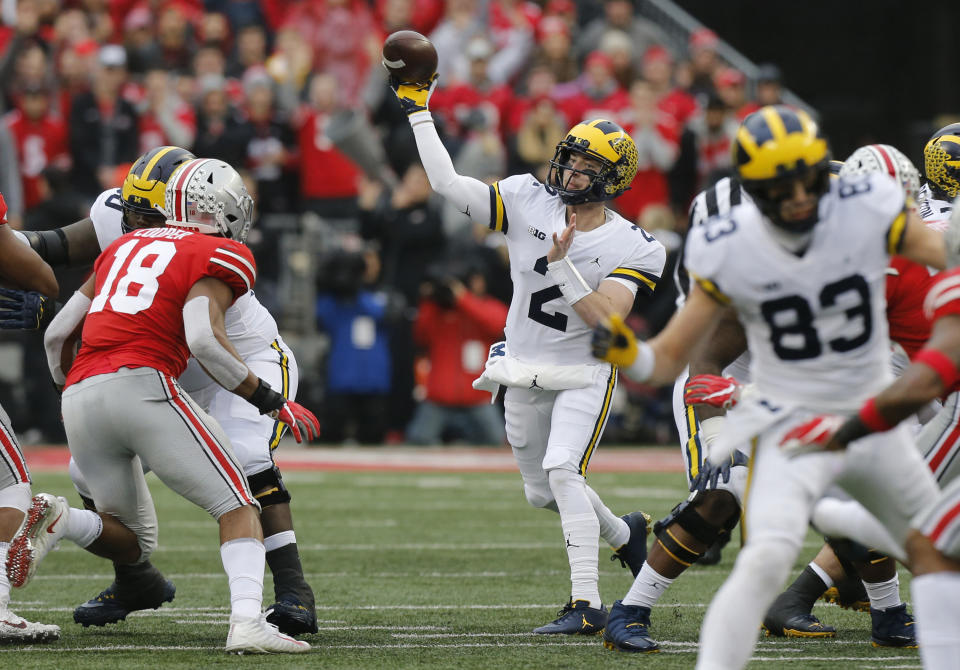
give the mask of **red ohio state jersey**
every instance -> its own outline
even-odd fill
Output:
[[[925,315],[923,309],[923,300],[935,279],[927,267],[916,263],[902,257],[896,256],[891,259],[887,272],[886,290],[887,306],[887,314],[890,338],[902,346],[911,360],[930,337],[932,323]]]
[[[91,376],[112,372],[122,368],[150,367],[178,378],[185,369],[190,353],[186,342],[182,312],[189,291],[196,282],[205,277],[219,278],[230,286],[236,299],[251,289],[257,276],[255,262],[248,248],[232,240],[195,233],[178,228],[155,228],[139,230],[120,237],[104,250],[95,263],[95,294],[83,327],[81,348],[68,374],[65,387]]]

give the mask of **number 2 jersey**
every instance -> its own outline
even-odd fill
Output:
[[[151,367],[175,377],[183,373],[190,355],[185,336],[182,312],[189,291],[201,278],[210,277],[222,280],[232,289],[235,299],[247,293],[254,284],[256,276],[255,260],[248,248],[232,240],[194,233],[178,228],[154,228],[138,230],[117,239],[99,256],[94,265],[96,276],[95,293],[83,326],[81,348],[67,376],[65,387],[94,375],[113,372],[121,368]]]
[[[686,268],[691,278],[718,301],[734,305],[746,332],[751,359],[750,376],[761,397],[818,411],[856,411],[864,400],[890,382],[888,329],[885,311],[885,270],[901,241],[907,216],[903,191],[893,179],[877,173],[851,179],[831,179],[830,192],[820,199],[818,223],[813,229],[809,246],[802,255],[794,255],[774,240],[758,209],[751,203],[742,204],[690,231],[685,250]]]
[[[505,235],[509,252],[513,295],[508,314],[505,331],[509,352],[524,362],[569,365],[598,362],[590,355],[591,330],[564,298],[547,271],[547,253],[551,249],[553,232],[559,236],[566,227],[566,207],[555,192],[529,174],[510,176],[490,186],[491,218],[488,227]],[[638,290],[651,295],[662,274],[666,256],[664,247],[644,230],[608,209],[606,223],[592,230],[576,232],[567,256],[593,291],[605,280],[618,281],[635,295]]]

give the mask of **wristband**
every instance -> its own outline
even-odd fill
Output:
[[[880,414],[876,406],[875,398],[871,397],[863,405],[857,415],[862,424],[871,432],[882,432],[892,428],[897,424],[891,423]]]
[[[643,382],[649,379],[653,373],[655,365],[655,355],[652,348],[645,342],[637,342],[637,355],[634,361],[626,371],[628,376],[636,381]]]
[[[408,120],[412,128],[413,127],[426,123],[433,123],[432,113],[428,110],[421,110],[408,115]]]
[[[587,296],[592,290],[567,256],[559,260],[548,263],[547,267],[551,277],[557,284],[568,304],[572,305]]]
[[[849,418],[843,423],[834,436],[833,440],[838,443],[845,446],[852,442],[869,434],[873,431],[865,425],[858,415]]]
[[[949,357],[939,350],[930,348],[924,348],[913,358],[912,362],[924,364],[933,370],[937,374],[941,381],[944,390],[947,391],[951,389],[960,375],[955,364]]]
[[[274,391],[263,379],[258,379],[258,385],[254,392],[246,400],[256,407],[262,415],[268,414],[272,412],[279,411],[287,402],[285,397],[281,394]]]
[[[46,298],[41,304],[41,310],[38,321],[38,330],[44,330],[50,324],[58,312],[62,309],[63,305],[50,298]]]

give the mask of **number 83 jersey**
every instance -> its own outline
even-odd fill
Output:
[[[552,234],[560,235],[566,227],[566,207],[555,192],[529,174],[509,177],[490,186],[491,229],[505,234],[509,253],[513,295],[508,314],[505,331],[508,347],[512,355],[525,362],[563,365],[596,364],[589,347],[591,330],[567,302],[547,271],[547,254],[553,245]],[[623,285],[635,295],[639,290],[648,295],[653,292],[661,276],[666,257],[663,246],[642,229],[610,210],[606,210],[606,222],[593,230],[576,233],[567,255],[591,289],[595,291],[604,280],[613,280]]]
[[[831,179],[831,190],[820,200],[818,220],[805,253],[794,255],[773,238],[770,226],[753,203],[744,203],[690,231],[685,250],[686,270],[702,289],[722,303],[733,305],[745,330],[752,359],[749,373],[760,397],[801,406],[818,412],[857,411],[863,400],[884,387],[892,378],[889,367],[890,347],[885,310],[885,272],[890,257],[899,247],[907,219],[902,188],[886,175],[875,173],[849,179]]]
[[[247,293],[255,283],[256,265],[248,247],[228,239],[194,233],[178,228],[153,228],[138,230],[119,238],[109,245],[95,262],[95,294],[83,326],[81,348],[67,378],[66,387],[91,376],[115,371],[122,367],[150,367],[176,377],[183,373],[190,355],[185,336],[182,312],[188,294],[195,283],[206,276],[220,279],[232,289],[235,299]]]

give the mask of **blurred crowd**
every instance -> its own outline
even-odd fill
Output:
[[[313,371],[302,369],[306,391],[324,408],[324,439],[331,441],[498,444],[504,437],[497,406],[468,384],[481,370],[490,344],[501,339],[511,289],[503,242],[437,200],[417,159],[409,124],[387,87],[379,50],[387,34],[408,27],[428,35],[439,52],[440,85],[430,104],[459,173],[490,181],[522,171],[545,177],[547,162],[568,128],[584,118],[605,117],[620,123],[637,142],[640,169],[631,189],[611,205],[656,235],[672,253],[654,300],[639,301],[631,324],[642,336],[657,332],[673,311],[672,265],[684,233],[687,206],[696,193],[730,170],[730,141],[740,119],[759,106],[780,100],[780,72],[765,64],[752,82],[717,56],[718,36],[703,27],[679,42],[645,18],[632,0],[124,0],[4,0],[0,5],[0,184],[13,226],[37,230],[58,227],[86,216],[96,195],[120,184],[135,157],[157,145],[178,144],[203,157],[221,158],[240,170],[256,200],[259,220],[251,237],[264,286],[276,286],[287,262],[275,234],[303,234],[302,216],[320,217],[329,235],[316,259],[316,324],[327,353]],[[608,441],[670,442],[675,437],[669,395],[626,382],[606,432]],[[50,395],[37,369],[24,374],[26,391],[0,382],[0,399],[28,440],[59,440],[55,398],[41,411],[23,399]],[[268,221],[293,214],[294,225],[273,229]],[[264,303],[282,312],[284,296],[279,292]],[[28,361],[39,344],[23,335]]]

